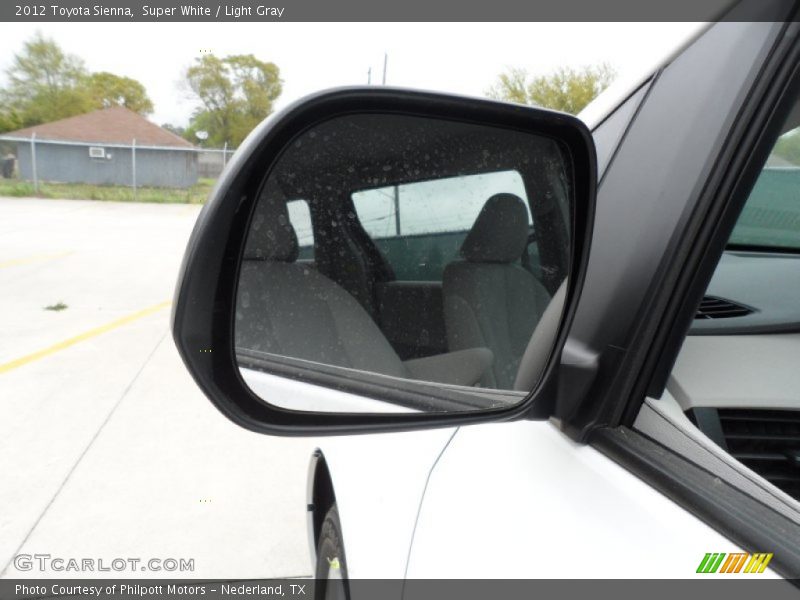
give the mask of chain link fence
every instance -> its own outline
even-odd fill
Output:
[[[2,175],[33,183],[34,193],[38,193],[42,183],[68,183],[104,186],[123,186],[132,188],[134,199],[139,188],[168,188],[185,189],[196,185],[198,180],[218,179],[234,152],[234,148],[204,148],[192,146],[161,146],[141,144],[132,138],[129,144],[38,139],[35,134],[31,138],[0,135],[0,142],[4,147]]]

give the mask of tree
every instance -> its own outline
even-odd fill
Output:
[[[492,98],[558,110],[574,114],[579,112],[612,82],[616,75],[614,69],[606,64],[587,66],[582,68],[562,67],[548,75],[531,77],[525,69],[513,68],[500,75],[496,83],[486,92]]]
[[[493,98],[521,104],[527,104],[532,105],[533,103],[529,96],[528,85],[528,74],[524,69],[516,68],[510,68],[507,72],[499,75],[497,83],[489,90],[488,95]]]
[[[172,133],[181,137],[185,137],[186,128],[179,126],[174,125],[170,123],[165,123],[161,125],[161,128],[171,132]]]
[[[20,115],[12,108],[6,105],[5,99],[0,95],[0,134],[22,128],[22,121]]]
[[[773,154],[795,165],[800,165],[800,130],[794,129],[783,135],[779,138],[773,150]]]
[[[107,108],[113,106],[122,106],[143,115],[147,115],[153,112],[153,104],[147,94],[145,87],[139,82],[128,77],[120,76],[107,72],[97,72],[88,76],[85,83],[88,93],[95,108]]]
[[[13,109],[18,115],[22,126],[28,126],[63,118],[87,112],[93,108],[84,84],[87,74],[83,63],[79,58],[64,53],[54,41],[43,37],[38,31],[32,39],[24,43],[22,52],[14,56],[11,67],[7,71],[9,86],[4,92],[4,105]]]
[[[220,146],[226,143],[236,147],[256,125],[272,112],[274,102],[280,95],[282,87],[279,70],[275,64],[261,61],[249,54],[219,58],[213,55],[205,55],[195,60],[194,64],[187,70],[185,79],[190,90],[200,103],[200,107],[195,111],[185,134],[186,139],[193,139],[197,131],[208,131],[207,144],[214,146]]]
[[[153,105],[141,83],[133,79],[104,72],[89,74],[80,58],[65,53],[54,40],[43,37],[38,31],[32,38],[24,43],[22,51],[14,56],[11,67],[7,71],[9,86],[0,92],[0,131],[7,131],[65,118],[111,106],[124,106],[145,115],[153,112]]]

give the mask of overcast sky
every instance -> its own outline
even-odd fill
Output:
[[[196,103],[181,85],[182,74],[203,49],[219,56],[249,53],[278,65],[285,85],[278,107],[313,91],[339,85],[366,84],[368,68],[372,68],[372,83],[381,82],[384,54],[388,53],[387,84],[481,96],[506,67],[524,67],[532,73],[545,74],[562,65],[577,66],[608,62],[624,77],[639,71],[663,54],[696,25],[689,23],[565,23],[507,23],[425,24],[403,23],[283,23],[114,23],[110,24],[70,23],[6,24],[0,41],[0,70],[4,76],[12,57],[37,30],[55,39],[64,50],[82,57],[90,71],[108,71],[142,81],[156,107],[150,118],[158,124],[169,123],[185,125]]]

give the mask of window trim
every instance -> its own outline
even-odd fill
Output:
[[[769,567],[789,580],[790,585],[800,586],[800,525],[710,472],[674,452],[670,449],[626,426],[606,427],[594,430],[589,438],[590,445],[653,487],[659,492],[749,552],[770,552],[775,553]]]
[[[634,386],[631,398],[659,397],[665,388],[668,378],[701,300],[706,291],[731,234],[775,142],[785,119],[795,104],[800,101],[800,25],[793,23],[782,34],[742,110],[743,114],[750,113],[750,118],[740,119],[739,132],[733,132],[725,147],[735,149],[729,158],[721,157],[725,170],[721,182],[704,192],[709,205],[706,214],[697,216],[702,220],[696,238],[684,241],[692,251],[684,265],[674,265],[682,272],[670,294],[668,306]],[[623,424],[632,425],[641,403],[634,400],[628,403],[622,420]]]
[[[800,524],[668,448],[631,428],[646,396],[660,397],[700,300],[706,289],[739,215],[764,164],[786,116],[800,96],[800,23],[785,23],[739,111],[739,116],[720,152],[692,218],[694,222],[686,225],[682,250],[688,250],[684,263],[675,260],[671,268],[677,272],[674,285],[670,287],[664,311],[651,333],[652,341],[634,358],[641,359],[640,366],[630,375],[632,385],[618,403],[618,420],[591,428],[587,434],[587,442],[746,550],[775,552],[770,567],[797,586],[800,575]]]
[[[720,23],[714,25],[658,74],[598,192],[598,210],[596,242],[585,289],[562,361],[562,381],[556,413],[569,437],[585,442],[593,428],[632,424],[646,395],[658,397],[702,297],[705,284],[691,298],[686,294],[697,277],[713,274],[697,272],[699,263],[710,250],[704,245],[720,224],[721,202],[729,198],[731,187],[741,180],[741,164],[750,158],[752,130],[756,116],[765,121],[755,104],[766,102],[770,113],[778,96],[773,89],[787,81],[795,64],[786,55],[797,53],[795,23],[788,21],[795,9],[777,1],[762,5],[771,21]],[[645,176],[636,181],[635,169],[653,169],[661,159],[670,161],[670,169],[657,176],[658,188]],[[676,132],[648,150],[666,118],[674,120]],[[687,95],[687,82],[710,68],[701,91]],[[638,227],[622,244],[611,240],[633,228]],[[637,252],[635,241],[655,237]],[[605,274],[622,259],[612,279]],[[708,104],[712,95],[725,105]],[[664,369],[661,358],[671,351]],[[755,181],[761,162],[750,180]]]

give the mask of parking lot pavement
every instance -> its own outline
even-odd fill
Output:
[[[83,573],[19,571],[12,562],[17,554],[48,554],[52,557],[102,559],[194,559],[194,572],[170,575],[228,579],[304,576],[310,573],[304,518],[305,471],[314,440],[268,438],[239,429],[221,416],[201,394],[184,370],[168,331],[169,303],[186,240],[200,208],[195,206],[0,198],[0,361],[0,569],[3,577],[79,576]],[[157,577],[171,574],[127,571],[120,575]]]

